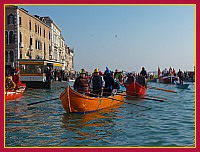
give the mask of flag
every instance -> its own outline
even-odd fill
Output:
[[[158,77],[159,77],[161,73],[160,70],[159,65],[158,67]]]

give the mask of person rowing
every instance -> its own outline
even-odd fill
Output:
[[[88,95],[89,89],[89,84],[88,80],[86,76],[86,72],[85,69],[81,69],[80,72],[80,76],[76,78],[75,82],[74,83],[74,90],[75,90],[80,93],[83,94],[84,94]]]
[[[105,84],[104,91],[103,95],[106,96],[110,96],[112,93],[113,89],[115,89],[115,83],[113,77],[111,76],[111,72],[106,66],[106,71],[103,73],[105,74],[104,78]]]
[[[97,97],[102,97],[103,93],[103,87],[105,86],[105,82],[103,78],[103,76],[99,75],[99,70],[97,67],[94,71],[93,75],[90,82],[91,94],[92,96]]]

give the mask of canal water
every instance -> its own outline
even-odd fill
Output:
[[[9,147],[89,147],[142,147],[172,147],[187,146],[191,147],[195,146],[195,83],[190,83],[189,89],[178,89],[173,85],[168,85],[157,83],[150,83],[147,85],[176,91],[175,93],[152,89],[147,89],[147,94],[160,97],[167,98],[167,100],[163,102],[143,99],[138,101],[125,100],[131,104],[122,104],[117,108],[110,108],[86,114],[67,114],[63,108],[59,96],[67,85],[67,82],[55,82],[53,89],[34,89],[28,88],[22,97],[14,101],[5,102],[5,146]],[[45,100],[49,99],[56,99],[28,106],[27,104]]]

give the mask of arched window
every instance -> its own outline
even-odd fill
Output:
[[[8,33],[9,32],[5,31],[5,43],[8,44]]]
[[[13,62],[14,60],[14,52],[12,51],[10,51],[10,62]]]
[[[7,18],[7,24],[9,25],[10,24],[14,24],[14,15],[13,14],[9,14]]]

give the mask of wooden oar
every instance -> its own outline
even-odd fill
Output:
[[[168,99],[156,96],[148,95],[150,94],[146,94],[143,96],[132,96],[132,97],[137,98],[145,99],[158,101],[163,102],[163,101]],[[137,95],[139,94],[137,93],[132,91],[128,91],[128,92],[133,93]],[[153,98],[149,98],[147,97],[145,98],[144,96],[147,96],[151,97]],[[127,95],[130,96],[132,95]],[[124,92],[126,92],[125,90]],[[120,91],[121,91],[121,90],[120,89]],[[157,99],[156,100],[156,98],[157,98]]]
[[[104,97],[110,99],[121,102],[125,103],[130,104],[141,107],[148,109],[153,109],[151,107],[141,106],[143,105],[138,105],[133,103],[127,102],[123,100],[120,100],[109,97]],[[90,94],[95,95],[97,94],[90,93]],[[120,95],[124,96],[125,95],[119,94],[116,95]]]
[[[136,99],[143,99],[156,101],[163,102],[166,100],[160,99],[150,98],[146,97],[138,96],[124,95],[122,96],[130,97]]]
[[[40,103],[50,101],[59,99],[59,97],[55,98],[45,100],[32,103],[27,104],[27,106],[28,106]]]
[[[147,88],[152,89],[164,91],[168,92],[177,93],[177,92],[173,90],[169,90],[161,88],[154,87],[150,86],[147,86]]]
[[[149,94],[145,94],[145,96],[150,96],[148,97],[156,98],[164,100],[167,100],[167,98],[160,97],[158,96],[154,96]]]

